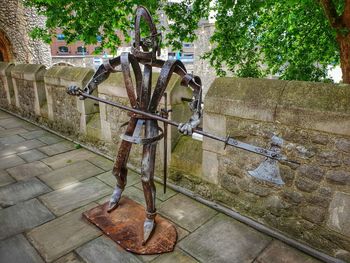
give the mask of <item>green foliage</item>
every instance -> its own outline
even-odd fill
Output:
[[[36,28],[31,35],[49,42],[55,35],[55,28],[61,28],[68,43],[80,40],[88,44],[96,44],[98,35],[102,36],[102,47],[115,51],[122,41],[116,32],[120,32],[124,41],[130,42],[130,33],[133,29],[133,19],[136,6],[143,5],[148,8],[156,20],[161,20],[163,12],[171,22],[166,29],[162,27],[163,35],[163,42],[175,50],[181,50],[183,42],[193,42],[196,38],[196,30],[201,19],[207,18],[212,10],[216,19],[215,25],[216,29],[211,39],[213,48],[203,58],[208,59],[219,75],[225,75],[227,70],[240,77],[262,77],[270,74],[277,75],[282,79],[292,79],[318,81],[326,79],[326,67],[330,64],[335,65],[339,64],[339,47],[336,41],[336,32],[330,25],[319,1],[311,0],[253,0],[237,1],[218,0],[214,1],[206,0],[185,0],[181,2],[174,2],[150,0],[126,0],[122,1],[110,0],[99,1],[91,0],[25,0],[26,4],[37,8],[41,14],[47,17],[46,28]],[[345,0],[333,0],[336,11],[340,16],[344,9]],[[147,34],[143,25],[143,36]]]
[[[205,55],[214,67],[218,69],[224,61],[228,70],[240,76],[260,77],[270,74],[277,75],[282,79],[288,79],[319,81],[326,78],[326,69],[329,64],[339,64],[339,53],[334,31],[330,26],[319,3],[313,0],[296,1],[292,0],[268,1],[247,0],[238,2],[229,8],[219,1],[216,5],[217,15],[216,30],[212,38],[215,48]]]

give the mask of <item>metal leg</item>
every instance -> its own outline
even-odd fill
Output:
[[[149,239],[155,226],[154,219],[156,215],[155,201],[156,199],[156,190],[154,182],[154,175],[155,161],[157,141],[150,144],[144,145],[143,149],[142,170],[141,168],[142,176],[142,182],[146,204],[146,219],[144,223],[144,244]],[[145,137],[147,138],[156,136],[158,133],[158,129],[157,122],[153,120],[146,120]]]
[[[115,209],[118,205],[122,193],[126,185],[127,181],[127,173],[128,171],[126,166],[129,155],[131,149],[132,143],[123,140],[119,148],[118,152],[112,172],[115,177],[117,181],[115,189],[113,192],[109,202],[108,213]],[[132,118],[129,122],[128,126],[125,133],[127,135],[132,134],[136,126],[137,119]]]

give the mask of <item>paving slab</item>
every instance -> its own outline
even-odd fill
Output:
[[[0,204],[2,207],[6,207],[17,204],[19,202],[31,199],[52,190],[49,187],[36,178],[31,178],[31,179],[11,184],[6,186],[0,187]]]
[[[87,263],[85,262],[81,259],[73,252],[70,253],[60,258],[53,262],[56,263]]]
[[[92,263],[101,263],[99,262],[108,263],[122,262],[135,263],[139,263],[143,262],[133,254],[125,250],[107,237],[103,236],[91,241],[80,248],[76,249],[76,253],[87,262]]]
[[[177,194],[161,204],[159,211],[160,213],[174,222],[183,228],[191,232],[199,227],[210,219],[218,213],[214,210],[192,199],[181,194]]]
[[[0,157],[0,169],[4,169],[2,170],[9,168],[25,163],[25,161],[16,155],[7,155],[9,156]]]
[[[0,126],[1,126],[6,129],[16,128],[21,127],[24,125],[26,125],[26,122],[22,120],[12,116],[9,118],[0,119]]]
[[[164,195],[163,185],[159,183],[155,182],[156,190],[156,194],[157,198],[161,200],[161,201],[165,201],[171,197],[177,194],[175,191],[169,188],[166,189],[166,193]],[[134,186],[142,190],[143,189],[142,184],[142,182],[140,182]]]
[[[21,134],[20,135],[24,138],[28,140],[33,139],[39,138],[48,134],[49,133],[44,130],[40,129],[41,130],[36,130],[28,132]]]
[[[83,212],[97,205],[93,203],[78,209],[38,227],[30,231],[27,236],[29,240],[39,252],[46,262],[51,262],[63,256],[87,242],[101,235],[101,231],[96,228],[85,221],[82,217]]]
[[[27,162],[31,162],[40,160],[48,157],[47,155],[35,149],[34,149],[32,150],[31,150],[17,154],[17,155],[23,159]]]
[[[4,170],[0,170],[0,187],[3,186],[10,184],[16,181],[5,171]]]
[[[112,175],[112,171],[108,171],[104,173],[97,176],[98,179],[104,182],[114,188],[116,184],[116,178]],[[129,170],[128,172],[127,179],[127,183],[126,187],[129,187],[141,181],[140,175],[136,174],[136,173]]]
[[[52,188],[56,190],[89,178],[96,175],[104,172],[105,171],[99,168],[87,161],[81,161],[68,166],[63,167],[50,172],[39,176],[39,178]]]
[[[18,153],[23,152],[36,148],[43,146],[45,144],[35,139],[34,140],[30,140],[23,142],[5,146],[0,150],[0,156],[4,156]]]
[[[194,263],[198,262],[198,261],[180,249],[175,249],[173,252],[169,253],[163,254],[156,258],[152,263]]]
[[[48,145],[54,144],[65,140],[63,138],[53,134],[47,133],[49,134],[40,137],[37,139],[44,143]]]
[[[5,112],[0,110],[0,119],[10,118],[13,116]]]
[[[68,186],[41,196],[39,198],[55,215],[59,216],[96,200],[100,199],[100,198],[112,193],[113,189],[108,186],[95,178],[91,178],[84,181],[78,183],[72,184]]]
[[[7,263],[42,263],[44,262],[36,251],[25,238],[22,234],[20,234],[1,241],[0,242],[0,262]]]
[[[0,146],[1,148],[8,145],[19,143],[25,141],[25,139],[18,135],[8,135],[10,136],[1,137],[0,140]]]
[[[235,220],[223,214],[219,214],[185,238],[178,244],[180,248],[201,262],[229,262],[231,263],[252,262],[271,241],[271,238]]]
[[[29,163],[16,166],[17,167],[10,168],[6,170],[9,174],[17,180],[26,180],[30,178],[44,174],[49,172],[52,171],[47,165],[39,161],[35,161],[30,163]]]
[[[89,159],[89,161],[95,165],[106,171],[112,170],[114,162],[104,157],[97,155]]]
[[[97,155],[93,153],[84,149],[79,149],[68,152],[59,154],[58,154],[54,156],[41,160],[52,168],[56,169],[73,164],[73,163],[92,158],[96,156]]]
[[[275,240],[258,256],[258,258],[253,262],[256,263],[320,263],[322,262],[306,254],[287,245],[279,241]]]
[[[14,235],[18,234],[22,232],[30,229],[42,224],[55,218],[53,214],[43,205],[36,199],[31,199],[31,200],[19,203],[13,206],[0,210],[0,240],[8,237]]]
[[[60,142],[39,148],[39,150],[49,156],[51,156],[67,152],[75,149],[75,147],[73,143],[66,141],[64,141]]]
[[[5,137],[10,135],[19,134],[25,133],[29,131],[23,128],[12,128],[14,129],[9,129],[1,130],[0,133],[0,138]]]

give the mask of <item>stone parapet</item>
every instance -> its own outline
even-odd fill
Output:
[[[15,105],[17,109],[24,115],[32,118],[44,115],[45,110],[42,108],[46,107],[46,97],[44,83],[44,75],[46,71],[46,67],[42,65],[30,64],[16,64],[11,70],[11,74],[13,87],[15,98]]]
[[[228,135],[244,142],[268,148],[273,134],[284,138],[283,152],[290,159],[298,161],[300,165],[285,163],[279,163],[280,174],[286,185],[278,186],[251,177],[247,172],[256,169],[265,158],[228,146],[224,150],[224,144],[204,137],[202,149],[202,177],[194,176],[187,172],[172,174],[174,182],[188,188],[205,197],[220,202],[245,215],[279,230],[295,238],[324,251],[329,254],[346,260],[350,260],[350,237],[349,233],[350,211],[350,121],[350,86],[307,82],[254,79],[218,78],[212,84],[206,96],[203,124],[204,130],[224,137]],[[188,141],[188,147],[180,146],[188,149],[193,142]]]
[[[10,109],[14,106],[15,106],[15,99],[12,80],[11,77],[11,71],[15,64],[11,63],[0,62],[0,105],[5,108]]]
[[[67,134],[73,134],[77,135],[79,133],[86,135],[87,131],[87,124],[94,114],[99,112],[98,105],[94,102],[90,100],[81,100],[77,97],[68,95],[66,92],[68,86],[74,85],[80,87],[84,87],[93,75],[93,70],[84,68],[58,66],[49,69],[46,73],[44,78],[48,109],[48,118],[53,128],[58,130]]]

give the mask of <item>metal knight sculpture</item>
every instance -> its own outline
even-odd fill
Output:
[[[135,41],[132,48],[131,53],[124,52],[120,56],[110,60],[99,68],[83,92],[90,95],[96,87],[108,77],[110,73],[115,72],[115,68],[120,65],[123,73],[125,86],[132,108],[146,112],[156,114],[160,102],[167,87],[169,80],[174,72],[182,78],[181,85],[186,86],[190,86],[193,90],[193,100],[190,104],[193,114],[188,122],[179,125],[179,130],[185,134],[191,135],[193,129],[199,125],[201,114],[201,82],[200,78],[191,74],[187,73],[186,69],[182,62],[178,60],[171,60],[163,61],[156,58],[160,53],[160,47],[161,35],[157,30],[147,9],[143,7],[138,7],[136,11],[135,26]],[[127,163],[132,144],[143,144],[143,149],[142,164],[141,171],[142,175],[141,179],[146,203],[146,219],[144,222],[144,243],[149,239],[155,226],[156,206],[156,191],[154,181],[154,172],[157,142],[162,139],[165,132],[158,125],[157,120],[135,113],[131,113],[127,127],[122,139],[112,172],[118,181],[109,203],[109,212],[117,207],[127,181]],[[151,35],[141,40],[140,24],[142,17],[150,29]],[[153,91],[151,85],[153,67],[162,68],[156,85]],[[72,86],[68,88],[68,93],[72,95],[81,95],[81,91],[78,87]],[[132,80],[130,65],[135,76],[135,88]],[[162,110],[162,116],[167,117],[168,111]],[[139,137],[143,127],[145,138]],[[143,72],[141,71],[140,64],[144,66]],[[81,100],[86,97],[80,96]]]
[[[283,142],[281,138],[274,135],[270,149],[266,149],[241,142],[229,136],[225,138],[208,133],[197,128],[202,114],[202,90],[200,77],[187,73],[186,68],[180,60],[159,60],[161,36],[157,30],[147,9],[141,6],[137,8],[135,22],[135,41],[131,49],[131,53],[125,52],[118,57],[109,60],[100,66],[85,88],[81,89],[75,86],[71,86],[67,89],[68,94],[78,96],[82,99],[88,98],[120,108],[129,112],[130,119],[126,126],[125,134],[121,136],[122,140],[116,158],[112,172],[117,181],[115,188],[109,202],[108,210],[111,211],[117,208],[127,181],[127,163],[132,144],[143,144],[143,151],[141,171],[142,175],[141,179],[146,203],[146,217],[144,222],[143,245],[150,238],[155,226],[156,206],[156,190],[154,182],[154,173],[157,142],[167,135],[167,124],[178,127],[179,132],[189,136],[194,132],[215,140],[220,141],[228,145],[267,157],[265,161],[253,171],[247,173],[255,178],[276,184],[283,185],[283,181],[279,174],[279,168],[276,161],[295,162],[287,160],[280,152]],[[193,91],[193,97],[189,105],[193,113],[191,117],[187,123],[178,123],[167,118],[168,114],[168,109],[158,109],[161,99],[165,93],[169,80],[174,72],[181,77],[181,85],[185,87],[191,87]],[[119,65],[124,78],[125,87],[130,101],[131,107],[126,106],[91,95],[98,85],[108,78],[111,73],[116,72]],[[141,39],[140,24],[143,18],[150,30],[151,35]],[[160,75],[153,90],[151,84],[153,67],[161,68]],[[164,122],[164,132],[158,125],[158,121]],[[164,161],[164,177],[166,180],[166,155]],[[132,72],[136,78],[134,84],[131,76]],[[144,128],[144,139],[140,136]],[[143,73],[139,65],[143,65]],[[166,139],[164,145],[166,150]],[[164,187],[167,181],[164,180]]]

